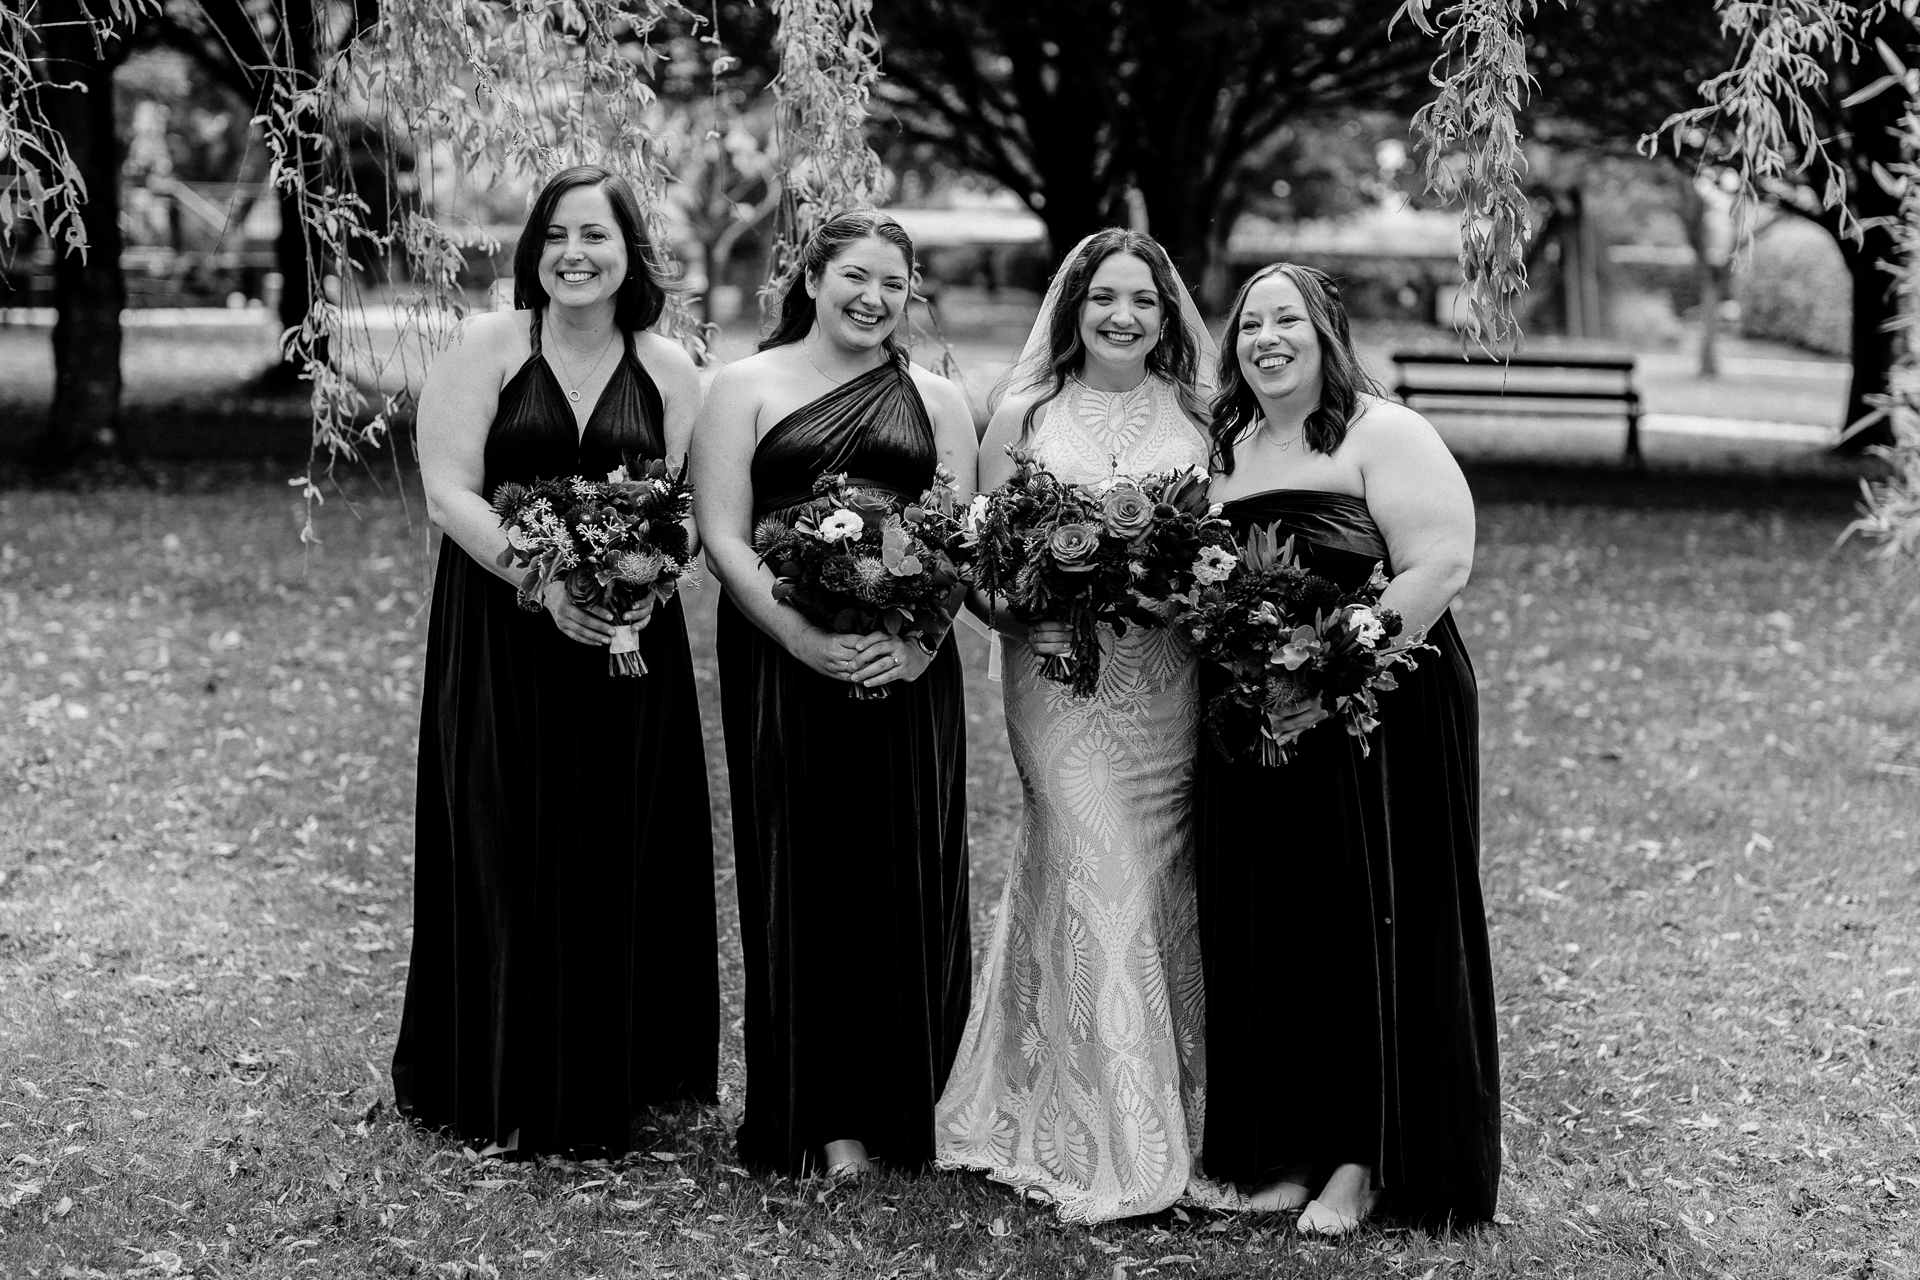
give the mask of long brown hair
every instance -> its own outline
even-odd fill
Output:
[[[867,208],[842,212],[824,221],[808,240],[801,256],[801,270],[795,275],[783,298],[780,313],[772,331],[758,343],[758,351],[802,341],[811,330],[816,316],[816,302],[806,289],[808,279],[818,281],[825,269],[851,245],[868,238],[878,238],[902,251],[910,284],[917,269],[914,245],[908,233],[890,215]],[[898,322],[882,343],[893,358],[904,358],[907,349],[898,338]]]
[[[573,166],[554,175],[538,194],[514,253],[515,308],[542,311],[551,300],[538,275],[548,225],[562,196],[579,187],[596,186],[606,194],[628,254],[628,274],[617,290],[614,321],[622,331],[635,332],[650,328],[662,314],[672,284],[646,232],[644,213],[628,179],[599,166]]]
[[[1227,315],[1227,326],[1221,345],[1217,396],[1212,403],[1211,429],[1219,471],[1230,474],[1234,467],[1233,446],[1257,428],[1262,418],[1261,406],[1240,370],[1237,338],[1238,326],[1250,292],[1260,282],[1282,274],[1300,291],[1321,348],[1322,391],[1319,405],[1306,417],[1304,439],[1313,451],[1330,454],[1340,446],[1353,420],[1360,415],[1362,394],[1385,395],[1377,382],[1363,367],[1352,345],[1349,320],[1336,279],[1315,268],[1283,262],[1270,264],[1252,275],[1240,288]]]
[[[1026,411],[1020,432],[1023,441],[1031,431],[1039,409],[1062,392],[1067,378],[1082,366],[1086,353],[1080,337],[1080,314],[1099,266],[1108,258],[1129,253],[1148,265],[1158,296],[1163,319],[1159,339],[1146,356],[1147,370],[1174,383],[1184,408],[1197,419],[1205,419],[1206,407],[1194,389],[1199,364],[1197,335],[1189,332],[1182,314],[1173,264],[1163,247],[1149,235],[1124,228],[1107,228],[1091,236],[1080,253],[1065,265],[1061,291],[1048,331],[1048,358],[1044,374],[1030,385],[1047,389]]]

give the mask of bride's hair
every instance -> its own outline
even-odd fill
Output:
[[[1360,415],[1362,394],[1381,396],[1385,393],[1361,364],[1351,342],[1349,320],[1336,280],[1316,268],[1281,262],[1260,269],[1241,286],[1229,310],[1219,358],[1218,392],[1212,404],[1211,428],[1219,471],[1230,474],[1234,470],[1233,446],[1257,428],[1263,416],[1259,402],[1241,372],[1236,335],[1247,297],[1256,284],[1282,274],[1300,291],[1321,348],[1322,392],[1319,406],[1307,416],[1303,435],[1310,449],[1329,455],[1340,446],[1353,420]]]
[[[1064,265],[1061,290],[1049,324],[1047,360],[1044,367],[1034,372],[1022,390],[1040,389],[1043,393],[1026,409],[1020,433],[1023,442],[1031,432],[1038,409],[1061,394],[1067,378],[1081,367],[1087,353],[1080,337],[1080,314],[1089,294],[1092,278],[1106,258],[1129,253],[1147,264],[1159,296],[1162,325],[1158,341],[1146,356],[1147,370],[1172,382],[1183,406],[1194,418],[1205,421],[1207,408],[1195,386],[1199,363],[1197,335],[1189,332],[1181,308],[1175,270],[1163,246],[1146,234],[1124,228],[1108,228],[1091,236],[1080,253]]]
[[[777,320],[771,332],[757,344],[759,351],[802,341],[812,328],[816,313],[815,299],[806,290],[807,279],[818,280],[827,267],[851,245],[872,237],[897,247],[904,257],[910,282],[918,271],[913,241],[897,221],[885,214],[871,209],[855,209],[829,217],[807,240],[800,256],[799,267],[785,293]],[[905,345],[897,337],[898,325],[883,339],[886,350],[895,358],[905,358]]]

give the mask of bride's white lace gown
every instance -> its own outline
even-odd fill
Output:
[[[1164,1210],[1185,1194],[1202,1127],[1204,1004],[1191,858],[1190,787],[1198,726],[1196,662],[1170,630],[1131,628],[1107,649],[1096,693],[1084,700],[1039,673],[1039,661],[1024,643],[1007,641],[1004,666],[1006,723],[1026,805],[985,965],[980,966],[959,1056],[936,1112],[936,1162],[1048,1194],[1066,1221],[1095,1222]],[[1172,384],[1151,376],[1131,393],[1105,393],[1074,380],[1039,412],[1029,445],[1043,465],[1070,482],[1205,464],[1208,443],[1181,410]]]

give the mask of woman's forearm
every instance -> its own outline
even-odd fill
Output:
[[[1404,626],[1403,635],[1409,638],[1422,635],[1446,612],[1467,582],[1471,567],[1463,564],[1423,564],[1406,569],[1395,576],[1381,596],[1381,606],[1393,609],[1401,615]]]
[[[508,545],[507,538],[491,505],[477,493],[463,489],[428,494],[430,520],[487,571],[518,588],[527,569],[500,565],[498,558]]]
[[[989,597],[977,589],[967,591],[965,606],[990,628],[1006,636],[1018,639],[1024,638],[1027,633],[1026,625],[1013,616],[1004,597],[995,596]]]

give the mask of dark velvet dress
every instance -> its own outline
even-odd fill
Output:
[[[1469,1222],[1492,1218],[1500,1157],[1497,1044],[1487,931],[1478,879],[1478,716],[1474,673],[1450,613],[1429,629],[1430,652],[1380,700],[1381,721],[1368,756],[1345,730],[1323,723],[1301,736],[1294,760],[1275,769],[1227,761],[1205,745],[1196,775],[1197,881],[1208,1011],[1208,1095],[1202,1162],[1209,1178],[1247,1183],[1269,1182],[1291,1163],[1371,1165],[1386,1196],[1382,1207],[1415,1220]],[[1286,489],[1229,502],[1225,514],[1239,533],[1278,521],[1310,569],[1351,588],[1362,583],[1388,550],[1362,499],[1327,492]],[[1203,670],[1203,696],[1219,691],[1220,672]]]
[[[933,1115],[964,1030],[970,982],[964,708],[960,664],[950,636],[919,680],[895,683],[884,700],[854,700],[847,684],[812,672],[723,597],[717,639],[731,787],[745,980],[746,1101],[739,1142],[741,1160],[755,1169],[798,1176],[821,1167],[825,1143],[860,1140],[874,1158],[902,1168],[921,1167],[932,1155]],[[785,417],[759,441],[751,466],[756,521],[811,498],[814,478],[834,471],[911,498],[930,485],[937,457],[931,422],[904,363],[890,363],[850,381]]]
[[[429,630],[420,736],[412,960],[393,1070],[397,1107],[422,1124],[449,1128],[476,1147],[518,1136],[519,1151],[625,1152],[633,1115],[652,1105],[714,1098],[718,1042],[717,939],[707,776],[684,613],[679,598],[657,608],[639,637],[645,677],[609,676],[607,649],[571,641],[545,615],[520,610],[513,589],[445,537],[438,561]],[[629,456],[663,456],[663,400],[629,341],[583,433],[540,351],[536,312],[532,356],[503,389],[485,448],[485,493],[502,483],[577,474],[599,479]]]

